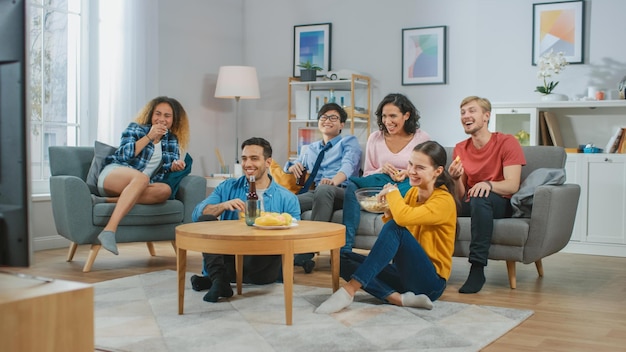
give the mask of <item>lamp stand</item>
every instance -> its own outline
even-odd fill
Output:
[[[239,106],[240,96],[235,96],[235,135],[236,133],[235,140],[235,161],[233,169],[233,176],[237,178],[243,175],[242,165],[239,162],[239,152],[240,145],[239,147],[238,128],[239,110]]]
[[[239,146],[238,131],[239,108],[239,106],[240,96],[236,96],[235,99],[236,104],[235,109],[235,141],[236,139],[235,148],[235,164],[239,164],[239,157],[238,150]]]

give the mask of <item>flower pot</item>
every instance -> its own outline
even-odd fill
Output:
[[[303,81],[316,81],[317,77],[317,70],[307,69],[301,69],[300,71],[301,75],[300,80]]]
[[[569,100],[567,96],[563,94],[555,93],[549,93],[551,94],[546,94],[541,96],[541,100],[544,101],[567,101]]]

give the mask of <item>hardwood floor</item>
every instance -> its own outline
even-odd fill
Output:
[[[484,349],[484,351],[624,351],[626,344],[626,258],[608,257],[558,253],[543,260],[545,276],[539,279],[534,265],[517,264],[517,289],[510,290],[504,262],[491,262],[486,269],[487,282],[481,293],[470,295],[459,294],[458,289],[463,283],[470,268],[465,258],[455,258],[453,272],[442,300],[458,302],[534,310],[534,315],[513,330]],[[30,274],[86,283],[92,283],[154,271],[176,269],[175,254],[169,242],[155,243],[157,256],[151,258],[144,243],[121,244],[119,257],[101,250],[90,273],[83,273],[82,269],[88,253],[88,246],[79,246],[73,262],[65,262],[67,249],[56,249],[36,252],[31,267],[12,270]],[[322,252],[316,259],[317,265],[312,274],[305,274],[301,268],[296,267],[294,280],[296,284],[330,287],[329,253]],[[200,253],[188,252],[188,271],[200,271],[201,257]]]

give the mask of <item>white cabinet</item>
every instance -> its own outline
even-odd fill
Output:
[[[570,242],[563,251],[577,253],[626,257],[626,154],[593,154],[569,153],[565,167],[568,183],[577,183],[582,187],[575,225]],[[490,130],[514,134],[523,129],[530,134],[529,145],[539,145],[539,124],[538,117],[540,111],[549,111],[555,114],[565,147],[569,150],[581,144],[593,143],[600,148],[605,148],[608,141],[617,128],[626,126],[626,101],[622,100],[612,101],[541,102],[529,103],[493,103]]]
[[[624,155],[604,154],[606,155],[589,155],[585,157],[586,161],[583,165],[586,169],[582,180],[585,184],[587,200],[587,242],[626,244],[624,220],[626,213],[626,190],[624,186],[626,178],[626,163]]]
[[[568,252],[588,254],[626,257],[626,154],[568,154],[568,159],[566,164],[567,182],[581,184],[581,193],[574,230],[570,242],[564,251]]]
[[[358,138],[361,144],[365,144],[369,135],[371,126],[371,80],[368,76],[353,74],[350,80],[330,80],[301,82],[298,78],[290,77],[288,81],[288,157],[296,156],[301,145],[321,138],[317,131],[317,113],[322,105],[334,99],[336,103],[343,107],[348,116],[343,133],[354,135]]]

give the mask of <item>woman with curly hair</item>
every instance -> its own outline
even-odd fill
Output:
[[[115,233],[120,222],[135,204],[155,204],[165,202],[170,196],[172,191],[169,185],[163,182],[168,173],[185,169],[185,162],[181,158],[181,149],[186,149],[189,139],[189,127],[187,115],[181,104],[175,99],[163,95],[150,101],[140,112],[135,120],[123,131],[119,148],[105,159],[104,166],[98,177],[98,191],[102,197],[95,197],[95,202],[106,202],[117,203],[107,224],[97,238],[103,247],[114,254],[118,255]]]

